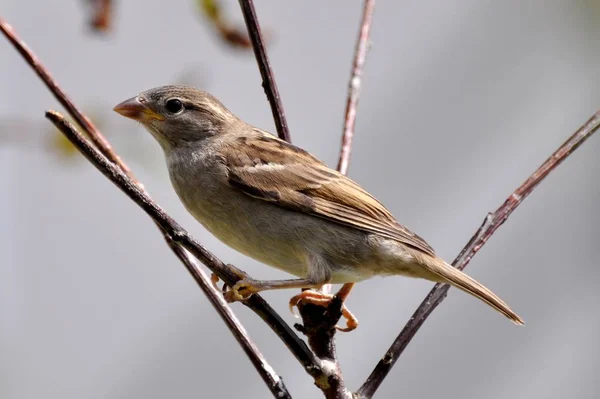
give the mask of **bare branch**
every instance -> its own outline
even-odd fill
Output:
[[[263,82],[262,84],[266,95],[270,104],[275,124],[279,138],[291,142],[289,131],[282,103],[266,51],[263,39],[253,3],[253,0],[239,0],[239,1],[254,51]]]
[[[268,362],[251,339],[243,326],[225,301],[221,292],[216,290],[209,282],[208,278],[200,266],[198,261],[187,251],[169,238],[166,239],[168,245],[184,264],[193,277],[227,326],[250,360],[275,398],[292,398],[281,378],[269,364]]]
[[[600,111],[598,111],[565,142],[522,184],[514,191],[496,211],[487,215],[480,227],[457,257],[452,264],[460,270],[464,269],[473,257],[483,246],[494,233],[507,219],[510,215],[537,186],[541,181],[597,130],[600,126]],[[359,398],[371,398],[389,372],[412,339],[427,318],[433,311],[445,298],[450,285],[436,284],[415,312],[358,392]]]
[[[375,6],[375,0],[365,0],[362,17],[360,32],[357,40],[351,76],[349,84],[344,126],[342,138],[342,145],[337,168],[341,173],[346,174],[348,170],[352,146],[352,141],[354,133],[356,116],[362,80],[362,76],[367,53],[369,46],[369,37],[372,18]]]

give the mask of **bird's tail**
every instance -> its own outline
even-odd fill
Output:
[[[428,259],[423,259],[422,264],[427,270],[439,278],[438,282],[448,283],[476,297],[487,304],[492,307],[518,325],[524,325],[524,320],[511,310],[508,305],[490,290],[466,274],[448,264],[441,259],[436,257],[428,257]]]

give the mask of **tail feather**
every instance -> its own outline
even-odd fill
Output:
[[[492,307],[518,325],[524,325],[524,320],[511,310],[508,305],[490,290],[463,272],[449,265],[439,258],[428,258],[429,262],[422,263],[428,271],[441,278],[441,282],[448,283],[476,297],[487,304]]]

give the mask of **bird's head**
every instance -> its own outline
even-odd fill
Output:
[[[227,131],[231,125],[239,120],[217,99],[209,93],[194,88],[183,86],[163,86],[145,91],[134,97],[124,101],[114,107],[114,111],[122,115],[137,121],[144,125],[160,143],[163,148],[184,145],[189,145]]]

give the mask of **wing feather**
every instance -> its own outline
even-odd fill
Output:
[[[272,202],[288,209],[313,215],[340,224],[395,240],[434,256],[434,250],[420,237],[398,223],[390,212],[376,199],[351,179],[329,168],[323,163],[305,151],[260,130],[254,129],[251,134],[234,138],[235,142],[224,144],[223,161],[229,170],[229,183],[246,194],[259,199]]]

